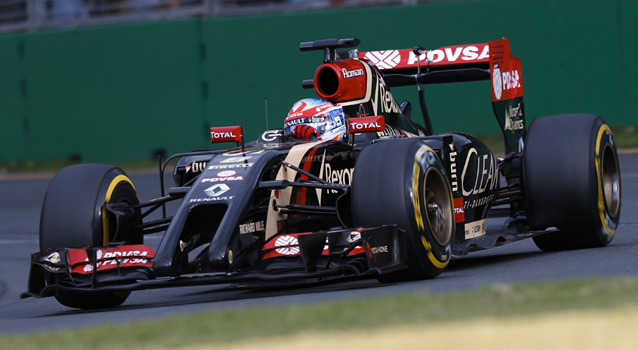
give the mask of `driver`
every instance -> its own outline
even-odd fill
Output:
[[[324,140],[339,140],[346,132],[345,120],[346,118],[343,109],[339,104],[335,104],[321,99],[310,98],[306,98],[295,103],[289,112],[284,122],[284,134],[286,138],[291,137],[296,139],[305,141]]]

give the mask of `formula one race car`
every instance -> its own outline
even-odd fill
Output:
[[[255,142],[244,143],[242,127],[211,127],[212,143],[237,142],[238,147],[224,151],[200,151],[173,155],[161,165],[160,178],[169,164],[174,164],[174,186],[166,190],[161,180],[161,197],[140,204],[134,185],[122,169],[108,165],[84,164],[63,168],[50,182],[42,209],[40,225],[40,252],[33,254],[27,296],[54,296],[64,305],[79,308],[113,307],[123,303],[132,290],[200,284],[235,284],[256,287],[327,282],[339,279],[371,277],[384,282],[432,278],[441,274],[453,257],[531,237],[540,249],[549,251],[608,245],[616,232],[621,207],[619,166],[614,140],[609,128],[599,116],[587,114],[555,115],[536,119],[526,130],[520,59],[511,56],[508,38],[483,44],[444,47],[436,50],[415,49],[357,52],[358,39],[331,39],[300,43],[301,51],[322,50],[324,59],[311,80],[302,81],[302,87],[314,89],[319,98],[301,100],[292,107],[282,129],[265,131]],[[481,140],[461,132],[434,134],[421,85],[490,80],[493,110],[504,136],[505,154],[498,159]],[[424,123],[412,120],[410,102],[396,103],[390,87],[416,85]],[[143,244],[144,235],[166,231],[156,251]],[[166,204],[174,200],[180,203],[174,215],[167,215]],[[149,220],[150,212],[162,212],[158,219]]]

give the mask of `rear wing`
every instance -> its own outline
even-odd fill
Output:
[[[515,152],[522,150],[525,131],[522,72],[520,59],[511,54],[509,39],[502,39],[479,44],[448,46],[432,50],[425,50],[421,48],[362,52],[357,52],[357,58],[373,64],[381,71],[388,87],[490,80],[493,110],[505,137],[506,153]]]

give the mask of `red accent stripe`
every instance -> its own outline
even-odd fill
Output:
[[[302,169],[308,173],[312,164],[312,160],[316,152],[319,148],[319,145],[310,150],[305,158],[304,163]],[[307,188],[303,187],[298,189],[295,204],[305,204],[306,202]],[[307,176],[302,174],[299,179],[302,181],[308,180]]]

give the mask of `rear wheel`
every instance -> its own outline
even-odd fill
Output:
[[[420,140],[395,140],[376,143],[363,150],[356,163],[352,183],[352,203],[353,221],[355,225],[368,227],[389,224],[396,224],[405,231],[408,242],[408,270],[378,277],[383,282],[414,279],[434,278],[443,272],[451,257],[451,247],[455,227],[450,186],[443,164],[433,150]]]
[[[113,166],[98,164],[81,164],[67,167],[59,171],[49,184],[42,209],[40,221],[40,251],[62,248],[103,247],[115,240],[131,243],[143,243],[141,234],[131,229],[123,232],[117,228],[115,217],[106,210],[106,203],[122,203],[130,206],[139,204],[139,200],[132,182],[123,170]],[[64,305],[77,308],[100,308],[117,306],[125,301],[130,293],[114,292],[90,294],[60,291],[56,296],[57,300]],[[139,216],[139,210],[133,210],[131,221]]]
[[[621,202],[620,172],[616,148],[610,129],[599,116],[587,114],[554,115],[537,119],[530,126],[524,150],[524,184],[530,229],[543,229],[555,226],[559,231],[534,237],[534,241],[539,248],[547,251],[605,246],[610,243],[618,226]]]

